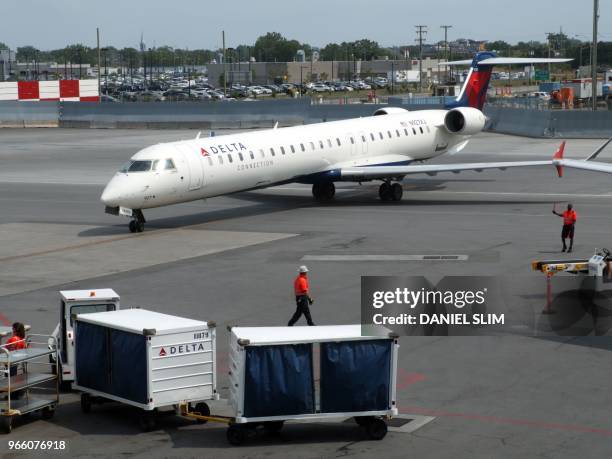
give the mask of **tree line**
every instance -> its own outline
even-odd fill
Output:
[[[243,62],[252,58],[260,62],[284,62],[296,60],[298,50],[303,50],[308,62],[314,52],[319,52],[319,60],[370,60],[385,56],[391,59],[400,59],[408,52],[410,56],[418,56],[418,48],[414,46],[381,47],[377,41],[365,39],[350,42],[330,43],[321,48],[287,38],[276,32],[270,32],[257,38],[254,44],[226,48],[225,53],[227,62]],[[101,49],[101,64],[116,67],[136,68],[144,66],[173,67],[189,67],[209,64],[222,53],[222,49],[186,49],[164,46],[146,49],[142,51],[133,47],[118,48],[104,45]],[[550,35],[547,42],[530,41],[511,44],[504,41],[494,41],[486,43],[486,49],[497,51],[501,56],[518,57],[536,57],[559,56],[573,58],[572,68],[588,64],[590,59],[590,43],[560,33]],[[17,47],[17,60],[25,62],[50,62],[97,65],[97,49],[80,44],[72,44],[61,49],[49,50],[40,50],[32,46]],[[601,66],[608,66],[612,64],[612,42],[598,42],[598,61]],[[445,55],[444,42],[427,46],[424,56],[441,57]],[[470,57],[464,51],[454,49],[451,42],[450,51],[452,60]],[[6,48],[5,44],[0,42],[0,48]]]

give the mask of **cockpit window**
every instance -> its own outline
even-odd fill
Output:
[[[120,172],[126,173],[141,172],[146,172],[151,170],[152,166],[152,160],[130,160],[120,168]]]
[[[167,170],[172,170],[176,169],[175,165],[172,159],[166,159],[165,161],[165,165],[164,169]]]

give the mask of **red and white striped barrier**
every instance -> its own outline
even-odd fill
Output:
[[[60,80],[56,81],[29,81],[7,82],[0,82],[0,101],[12,101],[16,100],[23,101],[75,101],[98,102],[99,98],[97,80]]]

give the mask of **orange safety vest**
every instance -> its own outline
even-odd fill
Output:
[[[7,340],[7,348],[9,351],[13,351],[17,350],[24,349],[26,348],[26,344],[25,339],[20,338],[17,336],[13,336]]]
[[[577,215],[575,211],[573,210],[567,210],[562,213],[563,218],[563,221],[564,225],[574,225],[577,219]]]
[[[296,278],[294,282],[294,291],[296,296],[307,295],[308,295],[309,287],[308,280],[307,276],[301,274],[296,277]]]

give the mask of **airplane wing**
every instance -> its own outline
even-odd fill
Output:
[[[526,161],[504,162],[463,163],[432,165],[383,166],[363,166],[342,168],[340,172],[343,179],[357,181],[364,180],[394,178],[414,174],[425,174],[434,176],[442,172],[451,172],[456,174],[465,171],[472,171],[481,172],[488,169],[495,169],[506,170],[507,168],[520,167],[549,166],[554,162],[550,160],[544,161]]]
[[[574,59],[558,58],[519,58],[497,57],[489,58],[478,62],[479,65],[523,65],[549,63],[563,63],[572,61]],[[438,63],[439,66],[455,66],[470,65],[474,62],[471,60],[460,60],[456,61],[442,62]]]
[[[558,174],[561,178],[563,175],[563,168],[565,167],[608,173],[612,173],[612,164],[608,163],[592,161],[594,159],[612,142],[612,137],[605,142],[601,146],[585,159],[577,160],[567,159],[563,158],[565,143],[564,141],[561,146],[553,158],[552,163],[557,169]]]

